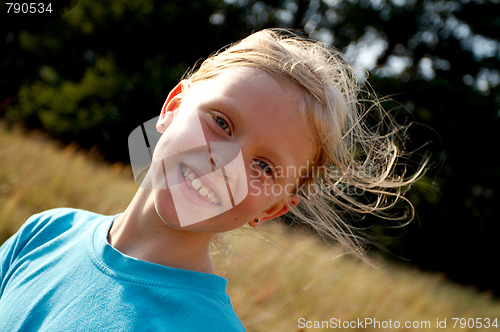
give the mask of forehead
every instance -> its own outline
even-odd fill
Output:
[[[261,113],[265,112],[268,118],[274,118],[285,117],[296,122],[302,122],[300,115],[299,108],[301,104],[302,91],[290,82],[285,82],[285,79],[279,81],[265,71],[251,67],[234,67],[222,70],[220,74],[210,79],[196,82],[187,92],[186,97],[194,97],[201,102],[206,101],[226,103],[233,108],[240,112],[246,113],[250,113],[256,116]]]
[[[291,80],[289,82],[284,78],[279,80],[265,71],[254,67],[244,66],[231,67],[220,70],[220,73],[214,76],[209,79],[196,81],[191,85],[195,87],[202,86],[204,91],[213,90],[209,93],[228,94],[234,97],[241,97],[251,95],[256,93],[265,96],[269,92],[273,95],[278,94],[290,100],[291,99],[299,100],[301,95],[300,89],[293,84]],[[242,87],[245,91],[239,91]],[[197,93],[203,92],[198,89]]]
[[[281,166],[288,166],[301,167],[313,159],[314,153],[314,143],[311,126],[304,121],[300,113],[302,91],[292,83],[283,80],[279,81],[265,71],[250,67],[236,67],[225,70],[214,78],[196,83],[188,94],[194,96],[200,103],[216,109],[231,117],[237,139],[243,140],[239,144],[247,145],[243,138],[248,138],[263,151],[272,154],[279,154]]]

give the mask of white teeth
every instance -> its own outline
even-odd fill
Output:
[[[196,179],[192,181],[191,184],[193,187],[194,188],[197,190],[200,188],[201,188],[202,185],[200,180],[198,179]]]
[[[187,180],[191,181],[191,186],[196,190],[197,190],[200,195],[208,198],[213,204],[220,205],[220,203],[216,197],[216,195],[208,188],[204,186],[202,181],[200,179],[196,178],[196,176],[191,170],[187,169],[183,169],[182,172],[184,176]]]

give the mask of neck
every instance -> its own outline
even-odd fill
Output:
[[[170,227],[158,216],[150,190],[140,188],[123,214],[114,221],[108,236],[109,243],[116,249],[126,255],[149,262],[176,268],[214,274],[214,270],[209,255],[209,246],[212,235],[181,230]]]

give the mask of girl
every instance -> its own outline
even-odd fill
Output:
[[[262,30],[204,61],[199,69],[182,80],[169,94],[156,123],[156,129],[161,134],[153,154],[151,166],[139,189],[125,212],[116,216],[105,216],[74,209],[55,209],[34,216],[0,249],[0,329],[5,330],[100,330],[237,331],[244,330],[232,307],[225,290],[227,280],[215,275],[209,255],[209,245],[215,234],[237,228],[247,223],[255,227],[289,212],[324,236],[336,239],[362,257],[359,240],[342,218],[343,212],[381,214],[396,203],[402,191],[420,175],[424,166],[409,178],[395,172],[396,160],[402,153],[397,143],[397,126],[387,133],[379,132],[380,127],[363,121],[366,113],[358,102],[359,88],[350,67],[339,54],[324,46],[278,30]],[[365,194],[362,198],[352,194],[352,187]]]

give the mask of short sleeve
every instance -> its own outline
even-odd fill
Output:
[[[4,243],[0,248],[0,297],[2,295],[8,275],[12,265],[13,265],[18,257],[23,254],[23,250],[33,237],[44,228],[48,221],[49,221],[67,209],[54,209],[39,213],[32,216],[25,222],[17,232],[6,241]]]
[[[41,213],[32,216],[27,220],[19,230],[6,241],[2,245],[0,248],[0,297],[3,292],[4,282],[10,268],[17,256],[24,246],[24,244],[28,241],[33,229],[33,224],[36,224],[42,214]]]

